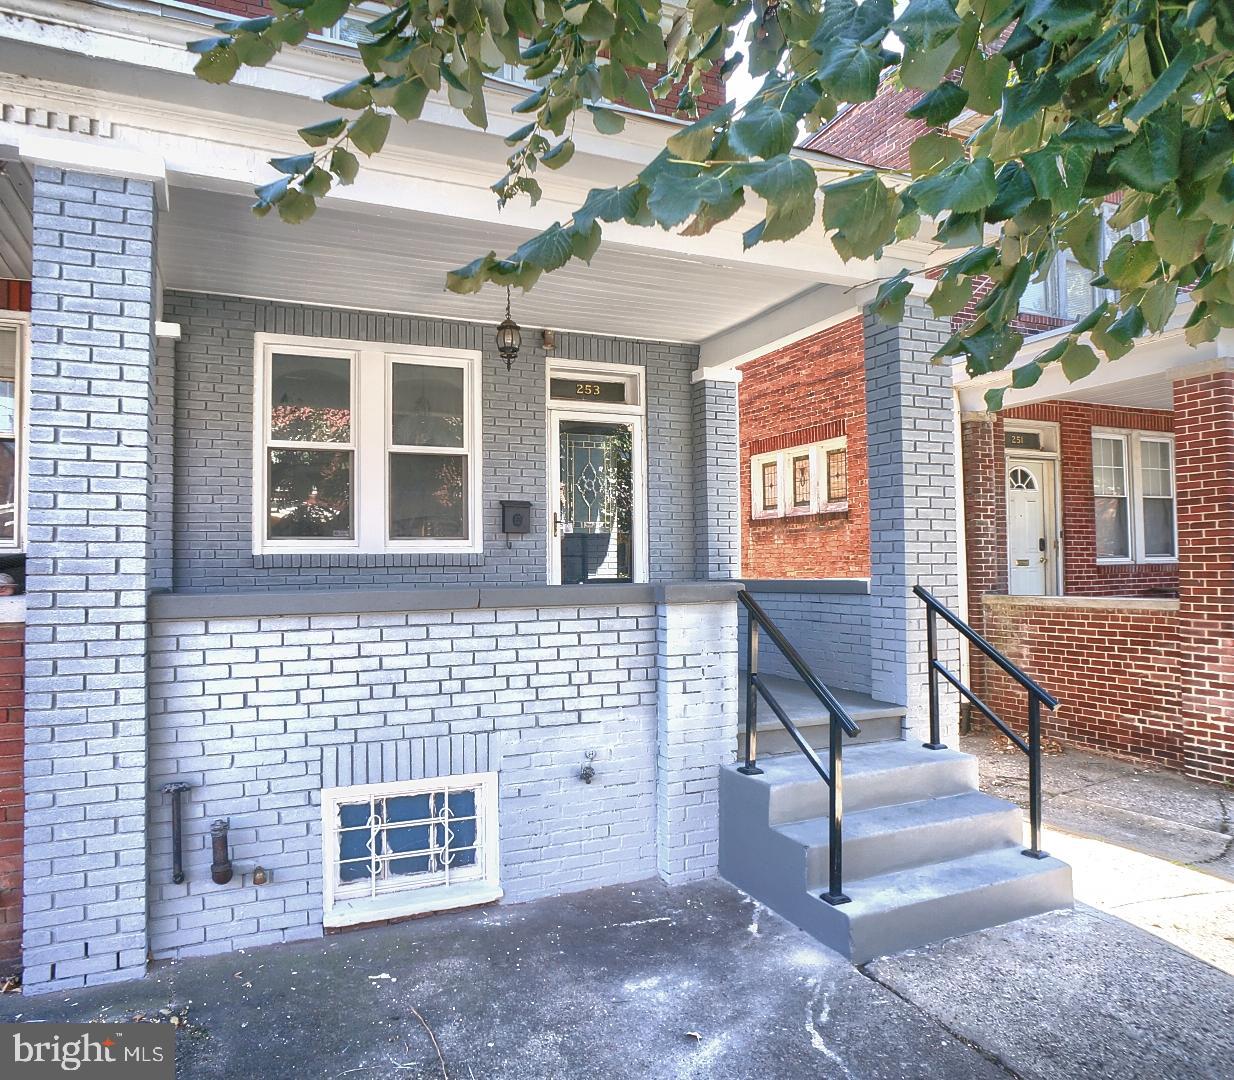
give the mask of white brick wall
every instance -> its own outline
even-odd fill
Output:
[[[320,793],[324,756],[331,780],[364,762],[364,781],[396,779],[427,746],[459,745],[461,761],[474,751],[499,770],[502,884],[512,901],[648,877],[656,872],[657,780],[688,819],[679,857],[692,877],[714,871],[714,777],[735,741],[735,602],[708,604],[607,607],[477,610],[362,615],[158,621],[151,628],[149,939],[156,957],[216,952],[321,933]],[[186,779],[184,854],[187,882],[171,884],[170,802],[157,789],[170,779]],[[209,881],[209,821],[228,816],[237,877],[224,887]],[[672,739],[679,729],[690,747],[657,760],[658,706],[673,709]],[[256,862],[273,871],[272,883],[256,889],[241,878]],[[677,626],[679,612],[695,613],[665,645],[664,619]],[[592,750],[597,779],[588,786],[577,777]],[[725,728],[724,739],[697,740]],[[657,692],[667,682],[674,688],[667,698]]]

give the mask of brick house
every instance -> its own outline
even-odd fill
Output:
[[[1186,303],[1166,332],[1072,387],[1054,370],[1030,391],[1009,391],[999,414],[986,412],[984,391],[1010,382],[1010,373],[971,381],[959,363],[953,372],[958,439],[955,449],[965,615],[995,646],[1063,699],[1045,723],[1050,736],[1095,749],[1146,758],[1212,781],[1234,780],[1234,451],[1234,341],[1227,335],[1196,349],[1184,343],[1181,327],[1190,311]],[[862,366],[866,355],[859,320],[842,315],[744,363],[739,387],[743,574],[750,579],[862,579],[869,546],[863,497],[866,463]],[[902,115],[921,95],[886,80],[874,101],[846,109],[805,145],[888,169],[906,166],[908,145],[927,127]],[[1061,259],[1045,282],[1032,286],[1018,325],[1028,338],[1022,357],[1038,355],[1099,299],[1085,272]],[[817,500],[794,513],[791,471],[820,439],[838,434],[846,441],[848,505]],[[971,685],[1005,718],[1024,711],[1017,688],[995,670],[973,664]],[[759,488],[779,482],[781,507],[768,514]],[[956,328],[972,315],[965,311],[951,321]]]
[[[497,209],[490,192],[527,87],[492,78],[484,133],[437,100],[416,125],[395,125],[384,154],[299,229],[250,215],[251,187],[269,178],[265,158],[301,149],[295,129],[322,119],[321,92],[356,75],[354,45],[317,35],[225,88],[196,81],[185,48],[223,14],[260,13],[258,0],[26,0],[5,19],[0,84],[0,458],[6,464],[0,554],[22,595],[1,599],[0,944],[32,993],[138,977],[153,960],[241,949],[470,904],[525,899],[659,875],[670,884],[712,874],[767,876],[722,815],[754,794],[773,833],[766,789],[790,788],[804,808],[827,798],[820,782],[767,768],[764,779],[736,772],[741,586],[738,367],[841,315],[851,418],[806,421],[829,476],[837,551],[859,548],[839,534],[860,529],[869,547],[834,588],[777,588],[759,594],[821,674],[882,727],[881,743],[855,747],[846,774],[871,814],[915,789],[956,795],[929,851],[965,864],[895,936],[856,886],[851,908],[831,908],[799,885],[802,924],[854,957],[1069,902],[1067,867],[1020,858],[1019,815],[980,798],[969,758],[927,752],[924,615],[909,593],[914,582],[958,602],[951,374],[927,362],[949,329],[916,302],[902,327],[861,314],[874,264],[844,265],[820,233],[743,253],[739,235],[760,216],[751,208],[698,239],[614,224],[591,268],[571,264],[513,302],[523,347],[508,371],[495,348],[506,297],[444,293],[443,273],[490,247],[504,251],[650,159],[681,119],[631,110],[620,136],[582,134],[571,167],[545,176],[541,203]],[[865,874],[916,873],[915,848],[883,842],[905,819],[883,815]],[[924,269],[933,248],[915,239],[888,250],[887,265]]]

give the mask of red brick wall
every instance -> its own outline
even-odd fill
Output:
[[[260,17],[271,13],[267,0],[199,0],[202,6],[233,17],[244,18]],[[723,104],[727,98],[723,80],[713,71],[703,75],[704,89],[697,102],[700,112],[708,112]],[[663,101],[652,100],[655,111],[663,113],[672,113],[677,105],[680,87],[676,87]],[[649,91],[663,72],[647,71],[639,73]]]
[[[745,364],[739,390],[741,458],[742,574],[753,578],[785,578],[868,577],[870,572],[863,331],[861,318],[855,318]],[[847,436],[848,512],[752,521],[749,462],[753,454],[819,441],[843,434]]]
[[[24,740],[23,651],[24,625],[20,624],[0,624],[0,975],[10,974],[19,966],[21,937],[22,851]]]
[[[886,168],[906,169],[909,163],[908,150],[914,140],[929,129],[923,120],[905,118],[904,113],[921,99],[923,91],[899,88],[893,78],[884,78],[874,100],[853,105],[841,113],[804,144],[808,148],[849,160]]]
[[[1080,596],[1134,596],[1175,595],[1179,581],[1176,564],[1097,564],[1093,498],[1091,437],[1093,427],[1170,432],[1174,425],[1169,411],[1119,408],[1072,401],[1060,401],[1004,410],[990,423],[970,420],[963,423],[967,543],[970,611],[977,612],[982,592],[1006,590],[1006,525],[1004,424],[1009,418],[1059,423],[1063,538],[1064,594]]]
[[[8,279],[0,279],[0,310],[29,312],[31,308],[31,282]]]
[[[1234,371],[1223,371],[1176,382],[1174,390],[1177,459],[1180,620],[1182,652],[1182,714],[1188,730],[1188,772],[1213,780],[1234,781]]]
[[[1043,733],[1048,737],[1098,750],[1151,760],[1175,769],[1187,768],[1186,738],[1179,710],[1179,674],[1180,652],[1177,609],[1174,601],[1128,603],[994,597],[984,598],[984,632],[987,639],[1061,701],[1056,711],[1043,710]],[[996,713],[1017,730],[1026,730],[1026,695],[1020,687],[990,663],[975,656],[973,662],[985,671],[983,694]]]

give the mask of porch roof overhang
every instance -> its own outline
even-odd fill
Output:
[[[554,221],[564,221],[592,187],[620,183],[653,157],[678,119],[634,113],[619,136],[600,136],[580,117],[576,154],[565,170],[538,175],[546,192],[536,207],[522,202],[499,209],[490,185],[506,169],[503,137],[526,120],[511,111],[527,90],[495,79],[489,89],[489,130],[474,131],[443,98],[430,100],[420,122],[394,125],[386,150],[363,168],[355,184],[330,193],[309,225],[295,226],[249,214],[253,186],[270,180],[268,158],[305,149],[294,131],[329,114],[319,97],[357,75],[358,63],[348,47],[319,41],[283,51],[267,68],[242,71],[232,86],[214,87],[195,79],[185,42],[207,35],[213,15],[157,0],[20,0],[0,0],[0,34],[6,38],[5,70],[0,73],[0,156],[28,165],[66,154],[86,168],[122,170],[125,160],[158,183],[168,206],[160,223],[159,268],[164,287],[479,321],[499,320],[505,299],[491,286],[472,297],[444,291],[445,272],[491,249],[503,254]],[[605,243],[590,266],[573,262],[516,300],[516,317],[525,326],[700,344],[700,374],[731,373],[742,360],[861,308],[876,277],[928,265],[936,247],[919,239],[896,244],[880,261],[842,262],[819,223],[793,241],[743,250],[740,234],[762,217],[756,206],[698,238],[618,223],[605,226]],[[0,203],[11,209],[22,193],[0,181]],[[821,163],[837,159],[802,150]]]
[[[1234,332],[1222,331],[1215,340],[1194,346],[1187,344],[1183,328],[1192,311],[1190,300],[1184,300],[1163,332],[1137,341],[1131,351],[1117,361],[1105,361],[1090,375],[1074,383],[1068,381],[1057,363],[1049,365],[1033,388],[1011,389],[1014,370],[1045,352],[1070,331],[1066,326],[1035,336],[1023,345],[1013,364],[1003,371],[970,378],[962,361],[956,361],[952,372],[962,414],[986,412],[985,391],[1005,387],[1004,408],[1057,400],[1072,400],[1129,408],[1173,410],[1173,386],[1177,380],[1234,366]]]

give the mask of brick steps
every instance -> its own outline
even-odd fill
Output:
[[[726,765],[720,776],[720,874],[854,963],[1072,904],[1070,868],[1055,859],[1036,860],[1023,856],[1022,815],[1016,806],[977,791],[976,761],[970,756],[949,750],[934,751],[899,741],[845,747],[845,797],[844,890],[851,903],[833,907],[818,898],[826,888],[828,869],[828,788],[800,754],[760,760],[763,775],[747,776]]]

